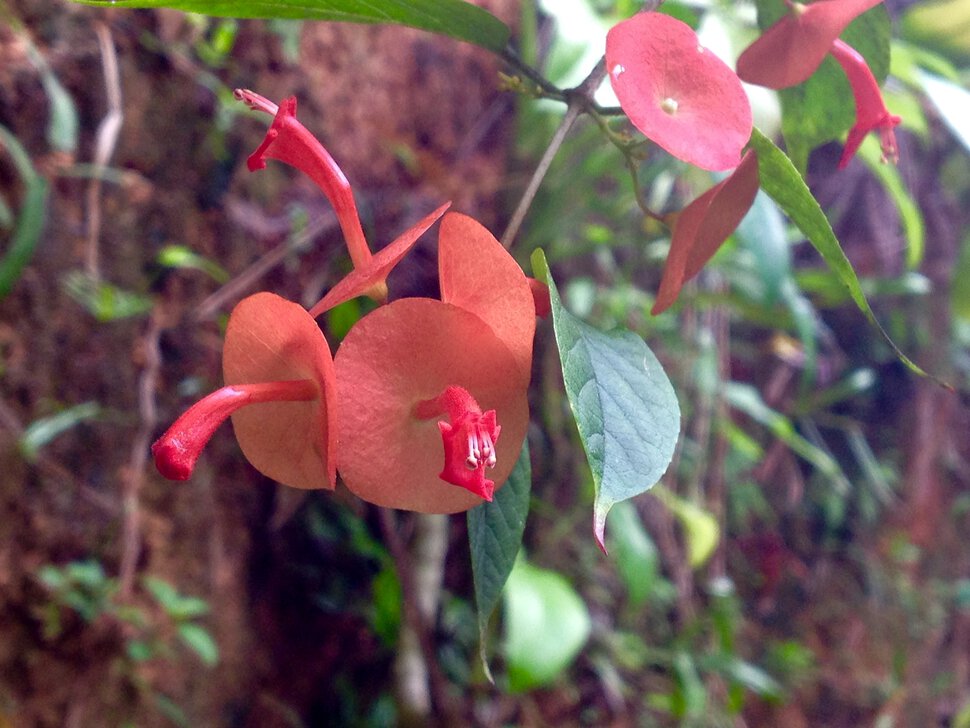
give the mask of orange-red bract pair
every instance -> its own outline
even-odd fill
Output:
[[[225,387],[194,404],[153,446],[157,467],[167,478],[186,479],[215,428],[230,415],[244,454],[257,469],[280,482],[299,488],[334,488],[338,468],[350,490],[376,504],[419,511],[446,513],[466,510],[492,494],[508,478],[524,441],[528,420],[527,388],[529,380],[536,311],[532,283],[494,237],[472,218],[452,213],[444,218],[439,239],[439,270],[442,299],[402,299],[373,311],[352,327],[334,359],[313,316],[346,299],[366,293],[388,272],[380,254],[355,260],[355,270],[310,312],[269,292],[244,298],[230,316],[224,349]],[[277,113],[273,126],[254,158],[273,155],[310,173],[338,209],[345,233],[355,236],[360,227],[350,188],[335,162],[294,118],[295,102],[276,106],[249,91],[239,95],[252,106]],[[443,210],[444,206],[403,235],[393,265]]]
[[[695,32],[683,22],[664,14],[649,12],[638,14],[614,26],[607,35],[606,60],[610,81],[624,111],[635,126],[648,137],[674,156],[706,170],[726,170],[739,165],[742,149],[749,140],[752,128],[752,113],[748,99],[736,74],[722,61],[701,45]]]
[[[900,118],[888,112],[876,79],[862,55],[838,38],[853,19],[879,4],[883,0],[822,0],[806,5],[785,0],[791,11],[773,25],[739,57],[737,65],[738,75],[745,81],[775,89],[783,89],[803,82],[811,76],[830,52],[842,67],[851,86],[856,108],[856,122],[850,131],[838,166],[841,170],[846,166],[869,131],[876,131],[880,136],[884,160],[896,161],[898,154],[893,128],[900,123]]]

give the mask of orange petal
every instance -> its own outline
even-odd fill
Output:
[[[261,292],[242,300],[231,313],[226,333],[223,360],[224,377],[227,385],[306,379],[316,382],[323,392],[316,401],[259,403],[250,405],[231,414],[237,440],[250,463],[268,477],[295,488],[334,488],[336,478],[334,450],[336,388],[333,362],[327,342],[317,324],[301,306],[270,293]]]
[[[787,88],[807,80],[820,65],[832,44],[852,21],[864,12],[878,4],[883,0],[820,0],[809,5],[799,7],[770,27],[742,53],[737,62],[737,74],[744,81],[774,89]]]
[[[759,186],[757,157],[754,151],[748,151],[737,168],[729,177],[713,187],[673,216],[671,245],[657,297],[651,313],[655,315],[665,310],[676,300],[684,283],[696,275],[736,228],[752,205]]]
[[[375,290],[383,290],[384,295],[379,302],[383,303],[386,298],[386,279],[388,274],[414,245],[422,234],[442,216],[451,205],[449,201],[425,217],[388,245],[373,255],[368,263],[356,268],[339,282],[316,304],[309,311],[310,316],[314,318],[346,301]]]
[[[511,351],[517,364],[520,385],[525,386],[530,378],[532,353],[535,330],[536,307],[531,286],[520,266],[487,229],[472,218],[458,213],[449,213],[443,219],[439,233],[439,275],[442,300],[477,315]]]
[[[462,512],[482,502],[475,494],[439,479],[445,462],[444,446],[436,418],[419,419],[414,411],[419,402],[436,398],[449,384],[465,388],[485,410],[495,410],[502,435],[496,444],[497,464],[489,473],[497,489],[507,480],[522,448],[529,420],[526,387],[516,384],[514,356],[479,317],[458,307],[427,298],[399,299],[366,315],[350,330],[335,356],[338,395],[340,399],[338,469],[349,489],[364,500],[383,506],[430,513]]]

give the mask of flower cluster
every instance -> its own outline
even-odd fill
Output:
[[[508,479],[524,441],[529,417],[527,400],[536,312],[544,307],[542,288],[528,278],[496,239],[474,219],[438,208],[383,249],[372,254],[363,233],[350,185],[329,153],[296,118],[296,99],[286,99],[278,106],[251,91],[238,91],[236,96],[254,108],[275,115],[267,136],[248,162],[251,171],[264,167],[266,158],[278,159],[307,173],[328,197],[337,214],[355,268],[309,310],[268,292],[256,293],[237,304],[230,317],[223,350],[224,387],[191,406],[152,447],[158,471],[171,479],[188,479],[206,443],[220,424],[231,416],[238,443],[251,464],[267,476],[296,488],[335,488],[338,471],[348,488],[363,499],[380,505],[431,513],[457,513],[488,499]],[[354,324],[334,356],[314,317],[360,294],[387,301],[387,275],[430,226],[444,215],[439,235],[439,271],[441,299],[405,298],[377,308]]]

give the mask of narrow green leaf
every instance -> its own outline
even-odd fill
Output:
[[[26,151],[12,133],[0,124],[0,147],[5,148],[12,160],[24,184],[24,194],[17,217],[16,226],[5,251],[0,258],[0,297],[7,295],[20,276],[22,270],[33,255],[41,234],[46,217],[48,184],[35,170]]]
[[[156,259],[159,264],[166,267],[182,269],[193,269],[198,270],[208,275],[218,283],[225,284],[230,278],[228,272],[217,263],[201,255],[182,245],[168,245],[159,252]]]
[[[489,619],[497,604],[514,565],[520,548],[528,511],[531,486],[531,467],[528,445],[525,441],[517,462],[507,482],[495,495],[492,502],[482,504],[467,512],[467,521],[480,639],[480,656],[486,676],[492,681],[486,653],[486,635]]]
[[[660,363],[641,338],[629,331],[600,332],[572,315],[563,306],[542,251],[537,249],[532,256],[533,271],[549,285],[553,324],[560,355],[566,392],[592,472],[596,493],[594,508],[594,534],[601,549],[606,550],[603,542],[606,517],[613,504],[644,492],[656,483],[669,465],[679,436],[680,412],[675,392]]]
[[[140,294],[125,290],[111,284],[94,280],[81,271],[71,271],[64,276],[63,285],[66,292],[100,322],[105,322],[142,315],[151,310],[152,304],[151,298]]]
[[[192,623],[185,623],[178,626],[178,634],[183,643],[198,655],[204,664],[211,667],[218,663],[219,657],[218,646],[208,630],[200,625]]]
[[[660,559],[656,546],[646,530],[634,505],[627,500],[614,505],[610,543],[612,552],[615,554],[617,569],[626,587],[630,603],[634,607],[642,606],[650,596],[654,589],[659,575]]]
[[[505,624],[506,630],[505,649],[510,691],[522,692],[551,682],[569,666],[589,637],[591,626],[591,619],[585,604],[564,577],[557,573],[530,565],[522,558],[518,558],[510,575],[505,591]]]
[[[758,152],[761,186],[778,204],[822,256],[830,268],[847,288],[852,299],[900,360],[914,373],[928,377],[950,390],[950,385],[927,373],[904,354],[877,320],[866,298],[856,274],[840,245],[827,218],[789,158],[769,139],[755,128],[750,143]]]
[[[484,10],[461,0],[319,0],[73,0],[81,4],[117,8],[169,8],[221,17],[302,19],[364,23],[384,23],[405,25],[452,37],[479,45],[496,52],[501,52],[506,46],[510,33],[509,28],[496,17]]]
[[[924,91],[943,121],[955,137],[970,154],[970,92],[959,85],[937,75],[924,71],[919,71],[918,78]]]
[[[95,402],[86,402],[81,404],[68,408],[53,415],[33,421],[26,429],[21,437],[19,444],[20,450],[26,460],[35,461],[41,449],[58,436],[71,429],[81,422],[96,417],[100,412],[100,406]]]
[[[694,569],[701,568],[713,554],[720,538],[720,528],[716,519],[711,513],[665,489],[659,487],[654,493],[670,510],[682,526],[687,548],[689,565]]]

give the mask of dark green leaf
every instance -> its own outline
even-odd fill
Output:
[[[594,508],[594,533],[601,548],[605,549],[603,542],[606,516],[613,504],[644,492],[656,483],[669,465],[679,436],[680,412],[675,392],[660,363],[641,338],[629,331],[600,332],[575,317],[564,308],[541,249],[532,255],[533,271],[549,285],[553,324],[560,355],[566,392],[592,472],[596,493]]]
[[[778,204],[822,256],[830,268],[847,288],[852,299],[900,360],[910,369],[917,374],[930,377],[945,387],[949,386],[928,374],[906,356],[892,340],[877,320],[866,298],[856,274],[840,245],[827,218],[789,158],[769,139],[755,128],[750,143],[758,152],[761,186]]]
[[[23,267],[28,263],[34,252],[42,231],[46,215],[48,186],[45,180],[37,174],[26,151],[12,133],[0,124],[0,147],[5,148],[24,184],[24,194],[17,218],[16,227],[5,251],[0,258],[0,298],[8,293],[19,278]]]
[[[503,588],[511,572],[520,548],[528,511],[531,486],[531,468],[528,445],[525,441],[517,462],[507,482],[495,495],[492,502],[482,504],[468,511],[467,520],[480,638],[480,653],[484,670],[491,681],[491,676],[486,657],[486,632],[489,619],[497,604]]]
[[[510,689],[514,692],[522,692],[550,682],[569,666],[587,640],[591,629],[591,619],[585,604],[564,577],[555,572],[532,566],[519,557],[510,575],[505,591],[505,622],[506,632],[505,649]]]
[[[174,0],[74,0],[82,4],[118,8],[153,8],[164,7],[216,16],[246,18],[272,18],[396,24],[405,25],[449,36],[476,44],[499,53],[505,48],[510,32],[506,25],[486,11],[461,0]]]

